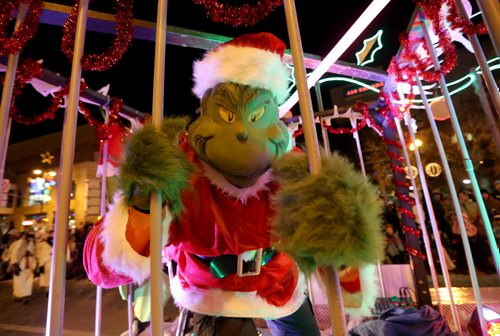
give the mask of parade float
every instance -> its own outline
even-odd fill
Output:
[[[243,43],[242,64],[231,60],[231,56],[215,57],[235,40],[220,36],[214,40],[186,31],[167,32],[167,1],[158,1],[156,30],[142,22],[135,25],[144,36],[156,41],[152,115],[148,115],[125,105],[122,99],[93,91],[81,79],[81,71],[107,71],[120,60],[134,38],[132,1],[115,1],[115,38],[105,53],[84,55],[86,24],[101,32],[110,33],[109,16],[88,14],[88,1],[78,1],[71,10],[58,6],[42,6],[42,1],[27,1],[9,1],[0,9],[1,59],[5,71],[0,118],[2,140],[0,162],[4,164],[11,121],[27,124],[35,124],[54,117],[60,107],[66,107],[59,176],[58,205],[56,216],[54,250],[65,252],[76,122],[79,111],[98,132],[102,155],[100,171],[105,186],[107,177],[119,172],[122,189],[108,215],[102,194],[103,230],[109,230],[108,239],[95,231],[97,273],[88,265],[89,274],[96,284],[108,287],[149,279],[151,286],[151,329],[154,335],[162,333],[162,283],[163,269],[162,250],[165,244],[173,248],[166,259],[182,265],[176,268],[180,275],[198,268],[207,275],[207,283],[193,283],[200,275],[180,281],[171,273],[172,286],[178,286],[177,303],[187,311],[212,316],[259,318],[278,318],[294,313],[303,302],[303,292],[298,286],[303,273],[322,278],[333,334],[346,334],[346,323],[343,300],[350,301],[347,282],[353,282],[345,268],[362,268],[357,273],[358,289],[363,289],[363,267],[379,261],[381,241],[376,202],[364,169],[358,131],[368,125],[387,147],[405,239],[405,248],[410,255],[415,286],[415,304],[420,307],[431,304],[424,263],[428,262],[435,294],[439,292],[429,236],[425,225],[419,226],[413,208],[425,200],[451,305],[453,325],[461,332],[449,277],[422,165],[416,148],[416,172],[412,167],[401,122],[405,122],[410,141],[415,144],[415,128],[410,113],[419,95],[433,132],[456,213],[461,213],[454,183],[424,85],[438,82],[483,219],[494,264],[499,265],[498,249],[445,79],[458,60],[453,42],[468,37],[497,114],[499,109],[498,89],[476,35],[489,33],[498,53],[498,28],[483,8],[485,24],[471,24],[466,6],[460,1],[414,1],[417,7],[398,51],[385,73],[343,64],[337,60],[387,5],[387,0],[373,0],[322,60],[304,58],[294,1],[259,1],[257,5],[225,6],[216,1],[194,1],[203,6],[211,20],[235,27],[252,26],[271,12],[284,8],[291,52],[285,53],[285,46],[273,47]],[[235,302],[246,307],[242,312],[222,308],[232,299],[221,294],[207,294],[209,288],[222,289],[210,280],[216,268],[211,261],[220,255],[236,257],[238,269],[229,275],[237,279],[247,273],[257,277],[279,259],[292,274],[284,303],[267,299],[273,306],[282,306],[295,298],[286,312],[261,311],[258,304]],[[164,107],[165,46],[170,35],[175,44],[212,50],[194,68],[194,93],[201,101],[201,115],[188,129],[179,121],[163,122]],[[195,198],[202,209],[209,208],[211,223],[227,216],[241,222],[247,206],[250,212],[266,212],[258,236],[265,241],[210,249],[193,243],[201,221],[193,227],[189,216],[198,217],[192,203]],[[366,84],[381,93],[376,101],[358,103],[347,111],[314,114],[309,91],[328,72],[384,83],[381,90]],[[41,63],[22,58],[22,50],[36,32],[39,21],[53,23],[65,17],[61,49],[73,63],[69,81],[45,68]],[[61,335],[64,312],[65,253],[53,253],[46,335]],[[287,71],[266,74],[267,66],[256,73],[238,71],[248,60],[254,49],[273,51],[279,62],[292,64],[296,91],[288,96],[288,83],[272,83],[288,80]],[[53,99],[46,112],[29,119],[18,112],[16,100],[28,83]],[[329,151],[328,134],[352,134],[357,145],[362,173]],[[458,220],[478,311],[479,324],[484,332],[487,328],[477,277],[463,221]],[[213,202],[204,199],[233,198],[240,203],[239,208],[222,215]],[[265,96],[259,106],[228,103],[245,95]],[[288,152],[290,142],[300,134],[304,135],[304,153]],[[93,116],[85,104],[100,105],[107,113],[103,122]],[[140,243],[132,243],[128,236],[130,222],[151,228],[133,233]],[[415,171],[420,178],[424,199],[410,197],[410,187],[416,190]],[[233,237],[224,224],[205,236]],[[235,124],[259,122],[262,118],[265,126],[235,131]],[[341,118],[349,118],[352,128],[335,128],[330,121]],[[316,120],[321,125],[325,154],[321,154],[315,128]],[[185,293],[189,285],[203,289],[196,300]],[[144,221],[127,219],[133,209],[148,216]],[[102,288],[97,287],[96,334],[100,323],[99,295]],[[111,237],[119,235],[119,248],[108,248]],[[130,120],[148,124],[142,128],[129,129]],[[301,115],[287,114],[298,101]],[[135,246],[125,255],[119,250],[128,243]],[[496,6],[479,1],[480,6],[491,6],[490,13],[498,13]],[[236,133],[236,143],[229,141],[229,129]],[[242,271],[248,261],[256,263],[251,270]],[[259,289],[242,286],[240,292],[252,292]],[[207,301],[222,300],[207,310]],[[227,284],[223,291],[234,292],[235,286]],[[371,307],[375,304],[376,294],[369,294]],[[111,261],[101,260],[100,253],[107,253]],[[219,62],[229,64],[228,69],[217,68]],[[244,256],[244,252],[256,250],[258,255]],[[171,170],[157,169],[157,165],[175,167]],[[424,240],[425,252],[420,251],[420,239]],[[167,227],[172,215],[175,228]],[[15,17],[13,33],[8,31]],[[196,261],[186,254],[202,257]],[[438,294],[438,310],[443,313]],[[129,273],[135,267],[141,270],[137,273]],[[248,147],[238,147],[250,140]],[[257,190],[249,188],[257,183]]]

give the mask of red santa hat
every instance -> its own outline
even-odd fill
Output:
[[[279,103],[284,102],[288,96],[288,89],[290,73],[289,68],[282,62],[286,46],[279,38],[269,33],[259,33],[255,34],[246,34],[225,43],[206,53],[201,60],[196,61],[193,66],[194,87],[193,92],[200,100],[206,91],[223,82],[232,82],[270,90]]]

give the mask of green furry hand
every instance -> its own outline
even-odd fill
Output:
[[[185,130],[187,119],[180,118],[164,120],[160,131],[156,130],[150,123],[146,125],[134,134],[126,145],[124,159],[120,167],[120,182],[121,188],[127,197],[130,205],[135,205],[143,209],[149,209],[148,201],[150,192],[155,190],[161,193],[163,199],[169,203],[170,211],[175,214],[179,213],[182,209],[181,192],[189,186],[189,180],[194,169],[184,153],[180,149],[177,142],[180,134]]]
[[[346,159],[336,154],[330,155],[322,154],[322,173],[313,176],[309,174],[308,164],[306,155],[292,152],[285,155],[272,166],[280,184],[280,189],[273,200],[277,210],[277,216],[274,223],[274,233],[277,249],[292,255],[304,272],[312,272],[319,266],[334,264],[337,268],[344,265],[355,266],[378,262],[384,255],[382,229],[380,220],[381,208],[377,201],[376,188],[363,177]]]

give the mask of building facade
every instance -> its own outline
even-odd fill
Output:
[[[0,200],[0,224],[3,229],[13,222],[15,228],[22,231],[24,226],[45,226],[50,230],[54,227],[56,210],[58,202],[59,172],[62,133],[58,132],[18,143],[9,145]],[[101,188],[101,179],[96,176],[99,151],[99,146],[95,129],[87,125],[77,127],[74,163],[72,173],[72,188],[70,196],[70,214],[68,221],[71,228],[77,228],[82,226],[87,222],[95,223],[98,218],[100,210]]]

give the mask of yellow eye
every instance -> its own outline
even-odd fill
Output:
[[[248,121],[253,123],[257,121],[263,117],[265,111],[265,107],[261,107],[261,108],[251,113],[248,118]]]
[[[219,113],[221,117],[225,122],[229,123],[233,123],[235,120],[235,114],[231,111],[221,106],[219,106]]]

